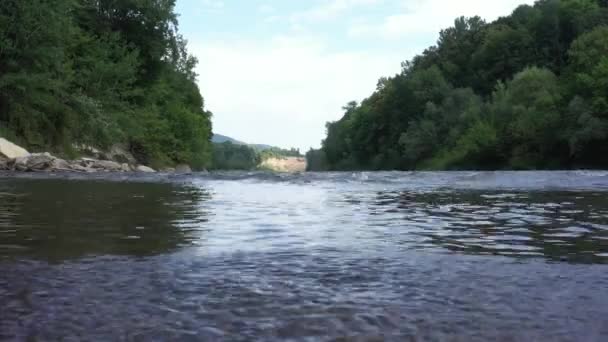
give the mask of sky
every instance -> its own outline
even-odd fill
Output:
[[[189,51],[200,60],[197,69],[199,86],[207,109],[213,112],[213,131],[250,143],[263,143],[286,148],[295,147],[304,152],[310,148],[318,148],[325,135],[325,122],[339,120],[343,113],[342,107],[351,100],[360,101],[372,94],[380,77],[394,75],[400,72],[402,62],[408,60],[436,42],[441,29],[451,26],[457,17],[478,15],[489,21],[509,14],[520,4],[533,4],[532,0],[252,0],[177,0],[176,10],[179,14],[180,31],[188,41]]]

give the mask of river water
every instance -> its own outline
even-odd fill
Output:
[[[0,176],[0,340],[124,340],[131,341],[198,340],[413,341],[608,341],[608,172],[567,172],[321,173],[282,175],[259,173],[228,173],[180,176],[160,175],[6,175]]]

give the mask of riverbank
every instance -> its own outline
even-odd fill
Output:
[[[83,146],[78,147],[80,152],[91,157],[82,157],[75,159],[63,159],[53,155],[48,152],[40,153],[29,153],[26,149],[0,137],[0,171],[29,172],[70,172],[83,173],[106,172],[130,172],[153,173],[158,171],[146,165],[139,164],[132,154],[125,149],[115,145],[109,152],[103,152],[91,147]],[[174,168],[167,168],[160,171],[186,173],[192,172],[191,168],[187,165],[179,165]]]
[[[260,163],[259,168],[265,170],[269,170],[277,172],[286,172],[290,173],[305,172],[307,165],[306,159],[301,157],[275,157],[271,158],[267,158]]]

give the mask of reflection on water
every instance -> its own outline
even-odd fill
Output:
[[[512,193],[471,191],[467,192],[437,191],[426,193],[398,192],[381,192],[369,206],[369,214],[378,217],[374,224],[400,226],[397,230],[391,230],[392,239],[415,248],[433,249],[441,247],[449,251],[472,254],[512,256],[517,257],[546,257],[550,259],[574,262],[608,262],[608,198],[605,193],[587,192],[542,192]]]
[[[608,339],[608,179],[604,173],[459,173],[395,173],[282,175],[229,173],[217,175],[178,176],[150,175],[128,179],[99,175],[93,180],[21,175],[0,180],[0,340],[341,340],[507,340],[602,341]]]
[[[210,195],[202,189],[177,188],[168,184],[157,184],[34,180],[0,183],[0,257],[27,255],[57,260],[92,255],[115,254],[146,255],[169,252],[191,243],[200,236],[199,231],[204,230],[207,217],[204,202]]]

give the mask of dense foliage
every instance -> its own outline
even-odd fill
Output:
[[[288,149],[284,149],[276,147],[271,147],[259,151],[260,157],[262,160],[270,158],[296,157],[302,157],[302,155],[298,149],[294,148]]]
[[[328,171],[328,165],[325,154],[324,150],[320,149],[311,149],[305,154],[307,165],[307,171]]]
[[[218,170],[252,170],[258,167],[260,160],[260,156],[254,149],[247,145],[241,144],[235,144],[227,140],[226,142],[213,144],[213,159],[212,168]]]
[[[256,145],[236,144],[227,139],[224,143],[213,143],[213,159],[212,168],[218,170],[253,170],[259,168],[261,163],[265,160],[271,158],[296,157],[301,157],[299,150],[294,148],[288,149],[283,149],[276,147],[270,147],[259,150]]]
[[[327,124],[327,136],[320,151],[309,151],[309,167],[316,170],[329,169],[347,170],[362,169],[513,169],[585,167],[608,168],[608,2],[604,0],[540,0],[533,6],[520,6],[509,16],[488,24],[478,17],[457,19],[453,27],[443,30],[437,43],[403,65],[402,72],[393,77],[380,79],[375,92],[360,104],[353,102],[344,107],[345,113],[341,120]]]
[[[173,0],[1,0],[0,5],[0,134],[7,135],[34,150],[50,149],[69,153],[75,144],[84,144],[104,148],[118,142],[127,144],[140,162],[157,166],[178,163],[189,163],[196,168],[206,167],[211,160],[210,137],[211,131],[210,112],[205,111],[204,104],[195,81],[194,68],[197,62],[186,50],[186,42],[178,33]]]

